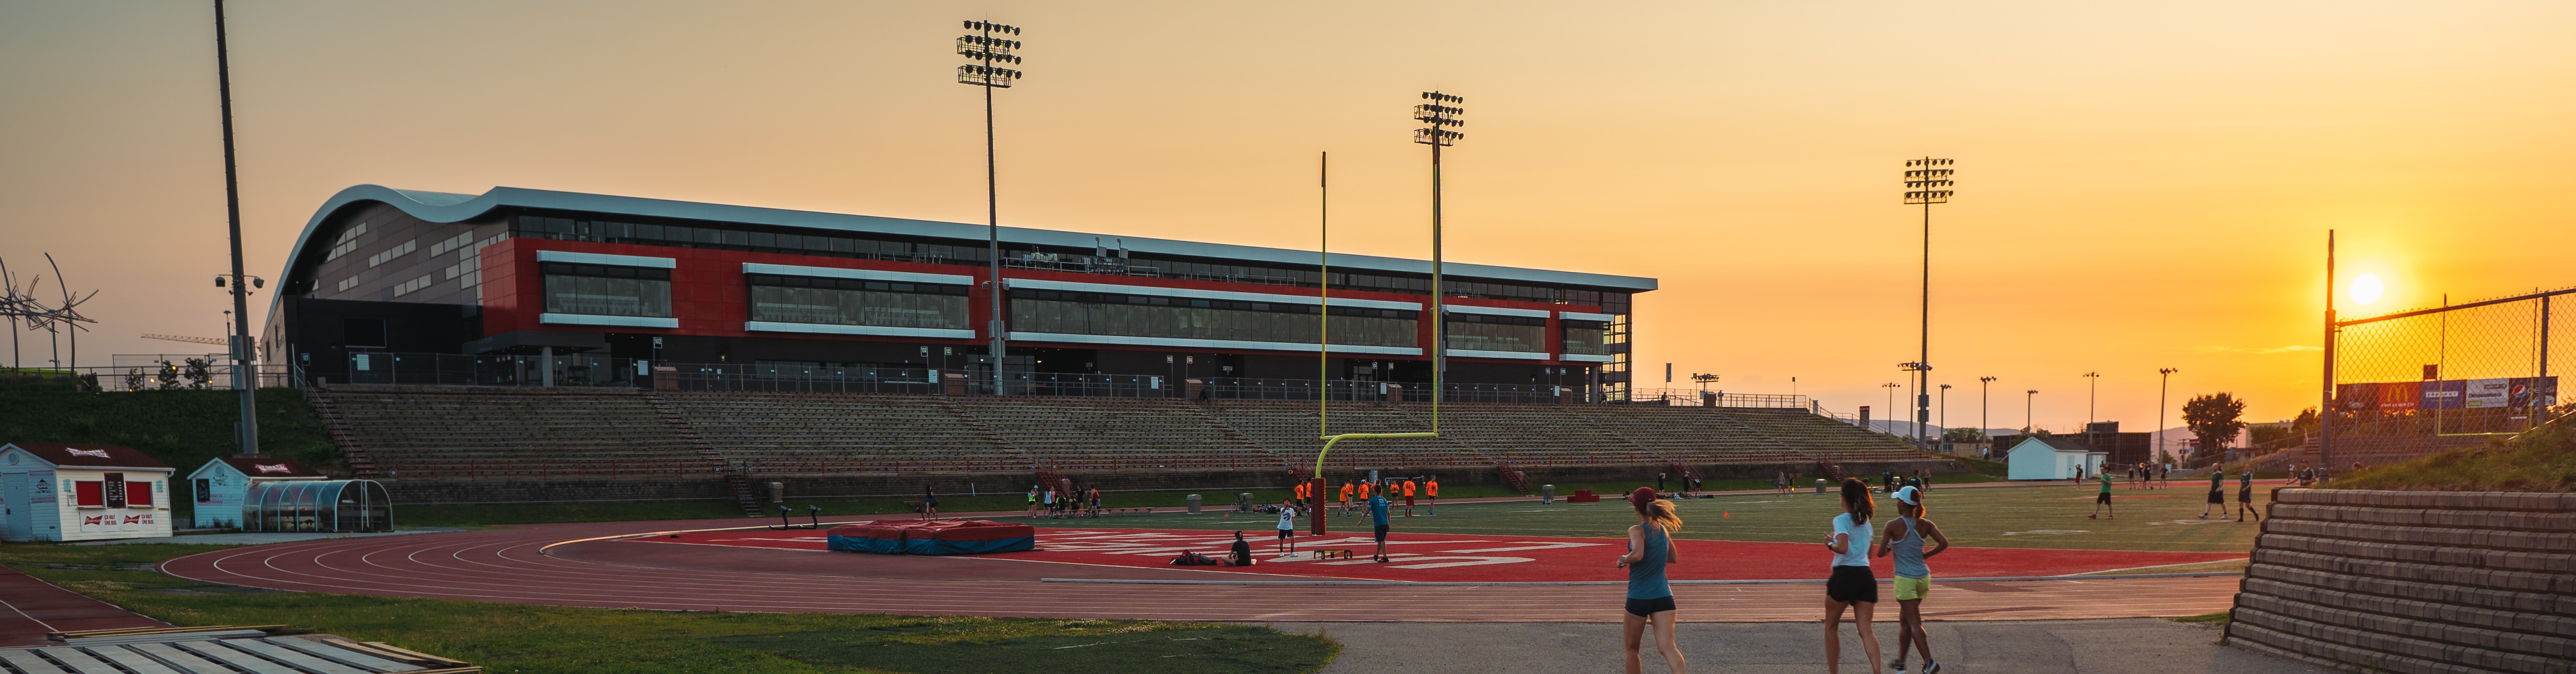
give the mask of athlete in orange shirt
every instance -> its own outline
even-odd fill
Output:
[[[1413,480],[1407,479],[1401,483],[1402,492],[1407,510],[1406,517],[1414,516],[1413,510],[1415,503],[1415,498],[1418,492],[1417,485]]]
[[[1426,515],[1432,516],[1436,516],[1437,501],[1439,497],[1439,484],[1436,479],[1436,475],[1429,479],[1425,485],[1425,491],[1429,501],[1429,509]]]
[[[1346,480],[1341,487],[1339,492],[1342,508],[1346,514],[1352,512],[1352,501],[1354,493],[1354,485]]]

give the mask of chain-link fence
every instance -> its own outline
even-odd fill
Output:
[[[2567,303],[2576,297],[2576,287],[2465,303],[2446,302],[2441,306],[2338,321],[2330,346],[2333,399],[2327,429],[2313,459],[2334,465],[2386,463],[2452,447],[2471,446],[2526,430],[2564,412],[2558,372],[2576,360]]]

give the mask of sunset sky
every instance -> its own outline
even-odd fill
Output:
[[[1840,413],[1875,406],[1915,352],[1922,212],[1900,204],[1902,160],[1927,155],[1956,159],[1958,197],[1933,211],[1933,365],[1953,390],[1950,425],[1977,424],[1976,376],[1996,375],[1991,426],[2020,426],[2024,389],[2038,389],[2038,424],[2069,430],[2087,418],[2084,371],[2102,372],[2098,417],[2154,428],[2157,367],[2176,367],[2173,398],[2226,389],[2250,399],[2253,420],[2282,419],[2317,403],[2325,230],[2340,230],[2344,272],[2385,278],[2387,296],[2349,316],[2576,282],[2576,2],[1804,2],[1562,3],[302,2],[242,0],[229,13],[246,245],[251,274],[275,276],[294,237],[326,196],[355,183],[475,194],[497,185],[980,223],[984,206],[980,97],[953,79],[960,18],[1023,25],[1027,80],[999,94],[1001,213],[1006,225],[1310,249],[1316,237],[1315,153],[1331,151],[1336,251],[1427,256],[1428,150],[1410,142],[1409,106],[1431,88],[1467,96],[1467,137],[1446,158],[1449,260],[1662,278],[1637,305],[1639,386],[1661,386],[1662,367],[1719,374],[1727,391],[1810,394]],[[23,280],[52,252],[76,289],[99,289],[80,364],[105,365],[113,353],[201,353],[221,348],[139,339],[145,333],[219,336],[229,300],[210,281],[227,267],[210,7],[203,3],[18,1],[0,8],[0,255]],[[43,333],[26,334],[22,354],[39,365],[48,357]]]

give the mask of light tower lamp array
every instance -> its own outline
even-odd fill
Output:
[[[1023,72],[996,64],[1018,65],[1022,59],[1013,52],[1021,47],[1018,27],[984,21],[963,21],[964,30],[973,31],[956,39],[956,53],[972,61],[957,68],[958,83],[982,87],[987,137],[988,217],[988,256],[990,279],[989,361],[996,395],[1007,394],[1005,361],[1006,351],[1000,270],[1001,260],[998,243],[998,208],[993,101],[993,89],[1011,87]]]
[[[1441,154],[1443,149],[1463,138],[1464,134],[1450,129],[1463,125],[1463,97],[1432,91],[1420,93],[1423,102],[1414,107],[1413,119],[1426,125],[1415,131],[1414,142],[1431,146],[1432,176],[1432,203],[1431,298],[1434,309],[1432,344],[1433,408],[1432,431],[1438,432],[1440,406],[1445,394],[1446,312],[1443,291]]]
[[[1906,161],[1904,203],[1923,206],[1923,237],[1922,296],[1919,352],[1911,378],[1915,390],[1914,407],[1915,424],[1918,430],[1925,428],[1930,419],[1928,336],[1929,332],[1929,287],[1930,205],[1947,202],[1951,194],[1952,159],[1926,157]]]

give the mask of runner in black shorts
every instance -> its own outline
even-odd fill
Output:
[[[1850,607],[1873,674],[1882,671],[1882,654],[1871,624],[1874,607],[1878,600],[1878,586],[1871,569],[1868,553],[1873,532],[1869,520],[1874,511],[1874,501],[1869,487],[1859,480],[1847,478],[1842,483],[1841,498],[1845,513],[1834,518],[1834,531],[1826,537],[1826,546],[1835,556],[1828,582],[1824,617],[1826,662],[1839,663],[1841,647],[1839,629],[1846,605]]]
[[[2260,521],[2259,510],[2252,505],[2253,491],[2250,469],[2241,473],[2237,498],[2239,514],[2239,521]]]

